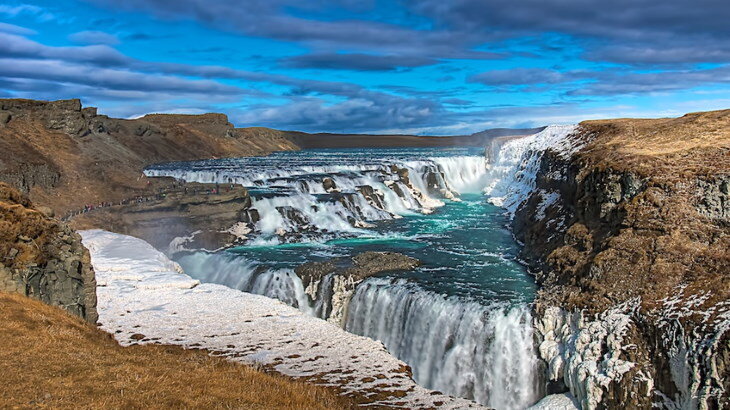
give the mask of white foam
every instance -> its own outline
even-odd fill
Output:
[[[415,380],[427,387],[466,398],[501,409],[522,409],[538,400],[538,359],[533,348],[532,321],[529,308],[523,305],[510,308],[505,306],[484,306],[480,304],[446,297],[424,290],[403,280],[394,281],[372,277],[358,286],[348,308],[346,327],[348,331],[382,341],[390,352],[412,365]]]

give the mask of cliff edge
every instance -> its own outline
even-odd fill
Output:
[[[120,201],[155,192],[161,182],[145,178],[142,174],[143,168],[155,163],[213,158],[263,155],[278,150],[293,150],[299,148],[284,135],[260,134],[252,135],[235,128],[224,114],[181,115],[177,114],[154,114],[135,119],[118,119],[98,114],[95,107],[82,107],[80,100],[42,101],[0,98],[0,180],[18,188],[35,202],[53,208],[59,216],[81,209],[86,205]]]
[[[533,191],[515,211],[514,228],[516,237],[526,244],[522,254],[532,267],[541,286],[536,302],[540,353],[546,364],[551,393],[569,389],[586,409],[623,407],[629,402],[633,408],[669,407],[710,409],[730,407],[730,135],[730,110],[688,114],[680,118],[643,120],[626,119],[582,122],[566,141],[577,150],[569,155],[550,148],[539,156]]]

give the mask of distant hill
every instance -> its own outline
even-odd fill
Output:
[[[545,128],[513,129],[501,128],[486,130],[471,135],[455,136],[424,136],[393,134],[389,135],[365,134],[308,133],[293,131],[283,131],[260,127],[238,128],[239,135],[248,135],[252,138],[260,138],[264,136],[283,138],[290,140],[302,149],[323,148],[396,148],[419,147],[447,147],[464,146],[483,147],[488,145],[493,138],[513,136],[521,136],[534,134]]]

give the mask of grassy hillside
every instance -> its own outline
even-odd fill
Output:
[[[205,352],[160,345],[133,346],[124,348],[117,344],[110,335],[61,310],[18,295],[0,293],[0,371],[4,375],[0,404],[2,408],[197,408],[305,409],[337,409],[350,408],[351,404],[330,391],[284,378],[263,373],[252,368],[208,356]]]
[[[676,118],[646,119],[620,119],[585,121],[580,124],[586,135],[592,136],[592,141],[582,152],[583,157],[598,166],[629,171],[664,179],[688,178],[730,173],[730,110],[724,110],[692,113]]]

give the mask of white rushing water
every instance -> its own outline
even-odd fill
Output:
[[[421,385],[503,409],[523,409],[535,402],[538,382],[537,359],[534,353],[531,318],[528,307],[522,305],[513,307],[499,306],[485,306],[478,303],[449,298],[419,289],[415,284],[400,280],[379,279],[370,279],[359,285],[349,305],[345,329],[355,334],[364,335],[383,342],[390,352],[411,365],[415,378]]]
[[[440,156],[425,158],[391,158],[362,160],[356,155],[340,158],[337,153],[322,154],[325,158],[288,157],[205,162],[183,167],[160,167],[144,171],[151,176],[170,176],[192,182],[241,184],[264,194],[254,194],[253,206],[261,217],[252,228],[259,236],[249,243],[255,245],[274,245],[287,241],[308,241],[306,236],[312,232],[356,236],[373,233],[368,221],[389,220],[415,213],[427,214],[448,201],[457,201],[460,193],[484,192],[489,200],[512,214],[534,189],[541,157],[547,148],[564,155],[578,147],[567,137],[575,131],[575,126],[551,126],[536,135],[512,140],[502,145],[493,163],[488,165],[484,156]],[[344,327],[350,332],[382,341],[389,351],[412,367],[415,380],[423,386],[470,399],[500,409],[523,409],[538,401],[541,383],[533,341],[533,329],[529,306],[523,303],[487,304],[425,290],[416,283],[394,278],[370,278],[359,284],[347,306]],[[322,292],[315,301],[306,293],[301,280],[291,269],[269,269],[230,255],[195,253],[177,259],[188,274],[204,282],[214,282],[244,291],[276,298],[324,320],[332,297],[332,290]],[[335,188],[324,186],[325,177],[331,179]]]
[[[532,136],[510,140],[501,146],[495,161],[490,165],[488,174],[485,178],[488,182],[484,191],[491,202],[506,209],[512,214],[516,211],[520,204],[524,202],[535,189],[535,184],[542,156],[547,149],[553,150],[560,155],[568,155],[580,148],[580,144],[568,138],[576,131],[576,125],[557,126],[553,125],[546,128],[541,132]]]
[[[297,308],[313,316],[319,316],[315,309],[315,305],[306,294],[301,279],[290,269],[269,269],[263,268],[256,263],[225,254],[197,252],[181,256],[177,261],[190,276],[205,283],[215,283],[246,292],[262,295],[279,300],[289,305]]]
[[[253,205],[260,218],[250,227],[261,243],[310,241],[323,234],[336,235],[358,235],[373,221],[393,219],[416,213],[428,214],[444,204],[443,199],[456,200],[459,193],[479,192],[483,189],[487,172],[487,165],[484,156],[458,156],[411,159],[387,158],[380,160],[372,158],[363,159],[353,156],[319,158],[302,162],[315,165],[304,165],[293,159],[284,160],[273,158],[269,162],[256,158],[229,160],[221,165],[207,160],[174,167],[154,167],[145,171],[147,176],[168,176],[191,182],[226,184],[240,184],[252,189]],[[331,180],[333,186],[324,186],[325,179]],[[337,165],[327,165],[338,161],[344,162]]]

